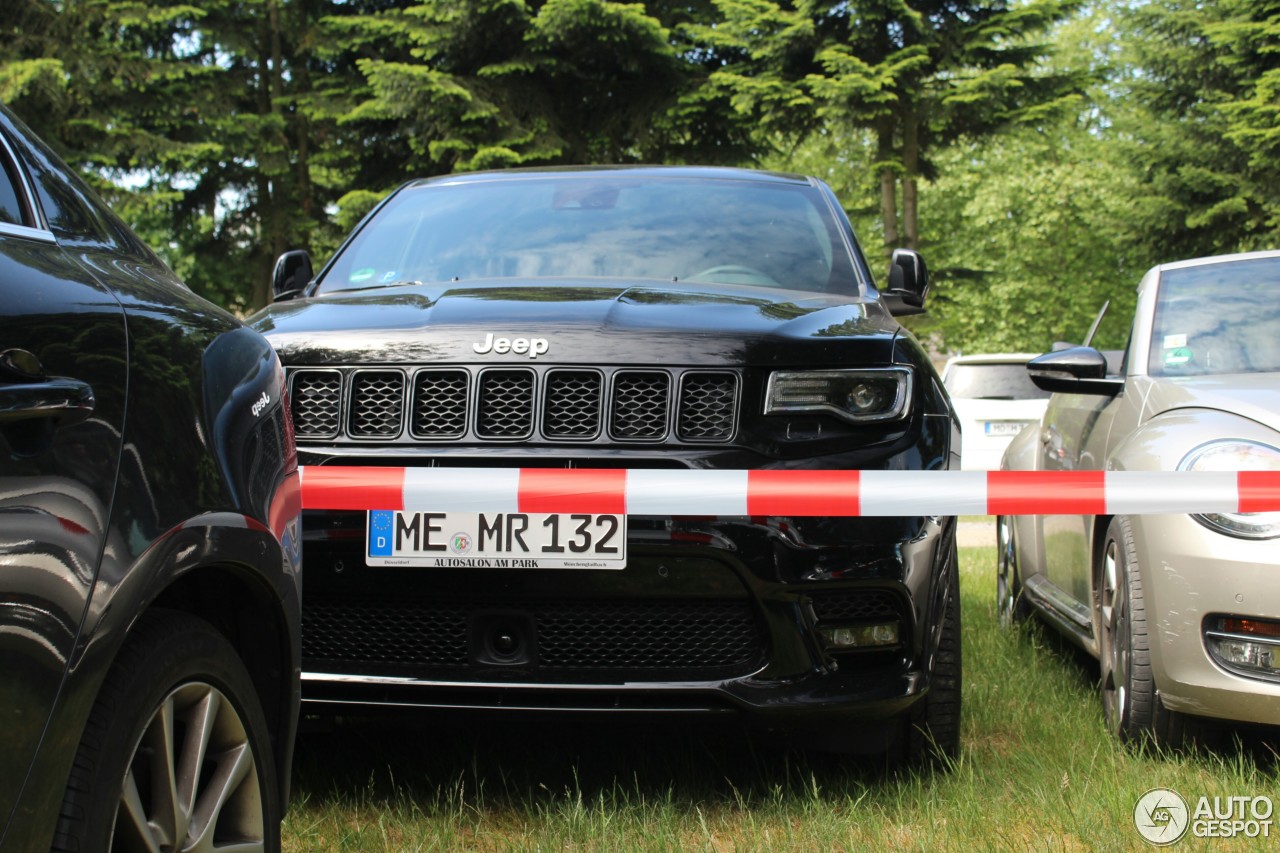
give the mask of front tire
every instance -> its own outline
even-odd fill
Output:
[[[997,543],[997,587],[996,591],[998,624],[1004,629],[1025,621],[1030,615],[1030,607],[1025,599],[1019,573],[1019,565],[1016,538],[1016,530],[1013,519],[1007,516],[997,516],[996,521]]]
[[[930,688],[924,699],[916,705],[906,719],[905,747],[907,763],[918,766],[925,765],[945,766],[959,755],[960,741],[962,672],[961,615],[957,549],[953,540],[949,553],[947,573],[949,589],[943,611],[938,646],[930,673]]]
[[[77,752],[53,846],[54,851],[162,850],[171,851],[278,851],[280,806],[268,729],[253,683],[231,644],[208,623],[186,614],[155,610],[141,616],[103,684]]]
[[[1189,721],[1184,715],[1166,708],[1160,699],[1151,666],[1150,643],[1142,571],[1129,518],[1120,516],[1112,519],[1107,530],[1098,573],[1097,600],[1099,619],[1099,655],[1102,704],[1108,729],[1123,742],[1148,740],[1157,745],[1172,748],[1183,746],[1189,729]]]

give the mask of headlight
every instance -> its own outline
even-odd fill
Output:
[[[852,423],[871,423],[901,418],[907,411],[911,395],[912,373],[908,368],[883,368],[879,369],[816,371],[776,371],[770,377],[765,403],[765,414],[784,414],[806,412],[827,412]]]
[[[1280,470],[1280,448],[1242,439],[1229,439],[1209,442],[1194,449],[1179,464],[1178,469],[1190,471],[1237,471]],[[1261,513],[1221,513],[1193,515],[1196,520],[1212,529],[1236,537],[1248,539],[1266,539],[1280,536],[1280,512]]]

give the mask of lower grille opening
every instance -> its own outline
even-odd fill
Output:
[[[905,617],[905,602],[899,595],[884,589],[856,589],[828,592],[812,595],[812,606],[820,624],[844,621],[872,621]]]
[[[472,614],[503,610],[527,614],[535,634],[528,657],[537,664],[528,670],[533,680],[559,681],[700,679],[738,676],[752,671],[764,660],[765,638],[749,600],[555,601],[506,602],[473,600],[417,602],[399,600],[353,601],[335,599],[307,602],[303,618],[303,667],[308,670],[481,681],[492,674],[483,657],[477,663],[472,654]]]

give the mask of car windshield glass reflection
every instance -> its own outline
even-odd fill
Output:
[[[728,181],[644,180],[594,175],[587,178],[525,178],[477,183],[412,187],[399,192],[355,237],[324,276],[319,292],[419,282],[425,283],[490,279],[545,279],[590,278],[685,280],[855,294],[858,289],[852,263],[835,220],[818,189],[805,185]]]
[[[1157,299],[1148,372],[1154,376],[1201,375],[1280,371],[1280,258],[1263,258],[1167,270],[1162,276]]]

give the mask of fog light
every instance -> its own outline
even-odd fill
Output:
[[[1280,678],[1280,623],[1253,619],[1223,617],[1213,621],[1214,627],[1206,632],[1209,650],[1214,659],[1227,668],[1242,674],[1259,676],[1271,679]]]
[[[1268,673],[1280,672],[1280,661],[1274,648],[1268,645],[1229,639],[1219,639],[1215,641],[1218,654],[1224,662],[1232,665],[1261,670]]]
[[[819,633],[822,637],[828,649],[839,650],[892,646],[899,643],[899,626],[897,622],[888,623],[867,623],[855,625],[825,626],[819,628]]]

